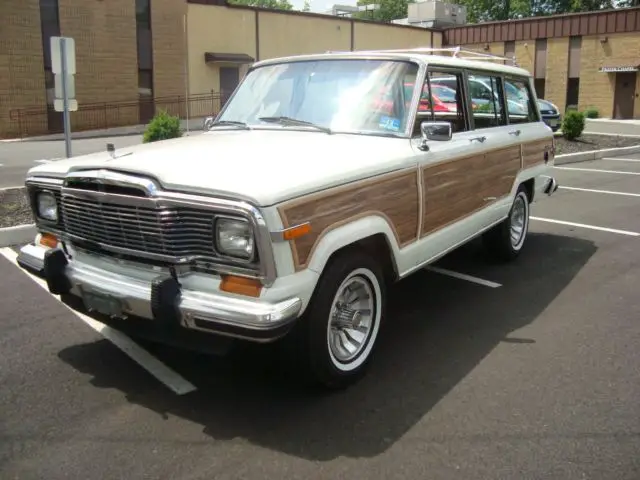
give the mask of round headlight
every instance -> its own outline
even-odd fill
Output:
[[[221,218],[216,223],[216,244],[217,248],[221,254],[248,260],[252,258],[254,254],[254,240],[251,226],[248,221],[241,219],[235,219]]]
[[[56,199],[54,195],[50,192],[41,192],[37,194],[37,208],[38,216],[43,219],[51,221],[58,221],[58,209]]]

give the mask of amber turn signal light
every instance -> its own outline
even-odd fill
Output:
[[[56,247],[58,243],[58,239],[54,235],[47,233],[43,233],[41,236],[39,243],[44,246],[48,247],[49,248],[54,248]]]
[[[284,240],[293,240],[307,234],[311,231],[311,227],[310,223],[304,223],[306,224],[299,225],[291,228],[284,231],[282,235]]]
[[[222,281],[220,285],[220,290],[231,293],[254,297],[259,297],[262,289],[262,286],[259,280],[231,275],[226,275],[222,277]]]

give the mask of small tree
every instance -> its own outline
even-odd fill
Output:
[[[575,110],[571,110],[566,112],[562,125],[562,131],[564,135],[567,140],[574,140],[579,137],[582,133],[584,129],[585,125],[585,117],[584,113]]]
[[[599,112],[597,108],[593,107],[587,107],[584,111],[586,118],[594,119],[599,117]]]
[[[143,136],[143,143],[153,142],[168,139],[182,137],[182,132],[179,117],[169,115],[167,111],[161,110],[148,124]]]

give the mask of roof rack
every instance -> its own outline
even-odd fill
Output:
[[[507,62],[514,66],[518,66],[515,56],[511,57],[495,55],[471,50],[464,49],[459,46],[455,47],[439,48],[426,47],[422,47],[403,49],[393,49],[369,50],[359,51],[359,53],[416,53],[435,54],[439,55],[448,54],[454,58],[459,58],[467,60],[488,61],[499,61],[507,65]],[[327,53],[341,53],[336,51],[327,51]]]

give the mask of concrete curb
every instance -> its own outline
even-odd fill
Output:
[[[33,241],[36,236],[37,232],[35,224],[28,224],[24,225],[21,225],[3,228],[0,228],[0,248],[27,244]]]
[[[597,160],[607,157],[613,157],[640,153],[640,145],[635,146],[614,148],[567,154],[559,155],[555,157],[555,164],[558,165],[581,162]]]

